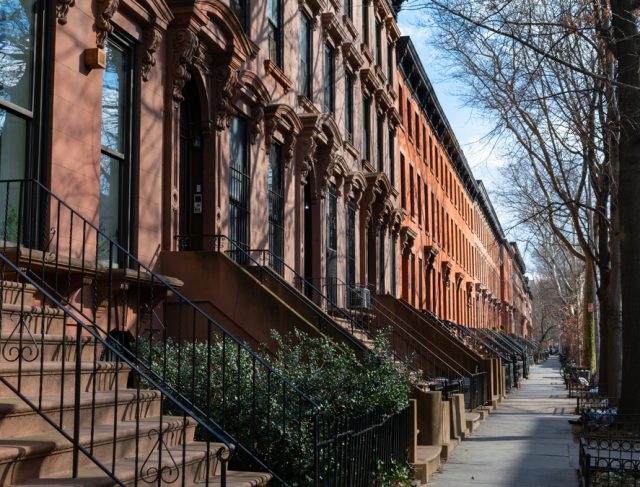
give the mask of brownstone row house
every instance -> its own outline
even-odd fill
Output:
[[[415,474],[426,478],[452,440],[463,437],[464,411],[499,401],[509,377],[499,354],[476,350],[444,328],[445,321],[474,328],[499,328],[523,336],[530,333],[530,300],[523,261],[515,245],[507,243],[482,183],[474,179],[409,39],[400,37],[392,4],[387,0],[263,0],[5,0],[0,5],[0,258],[2,291],[0,357],[0,441],[8,447],[0,462],[0,485],[54,485],[56,478],[75,478],[73,485],[190,485],[301,485],[294,475],[307,469],[313,485],[339,485],[328,478],[337,462],[324,462],[319,439],[303,446],[303,426],[321,432],[318,405],[254,351],[263,343],[268,355],[276,348],[270,332],[300,328],[313,335],[329,335],[362,355],[370,352],[376,332],[388,331],[398,367],[413,373],[415,427],[405,429],[415,464],[419,445],[432,447],[430,461]],[[430,425],[451,423],[443,410],[458,418],[458,432],[436,434]],[[429,392],[452,394],[454,382],[461,397],[424,399]],[[286,451],[279,442],[288,435],[301,443]],[[519,350],[516,341],[508,341],[505,354]],[[245,460],[229,464],[232,450]],[[349,486],[366,485],[369,472],[364,477]],[[195,399],[205,389],[206,405]],[[197,345],[206,350],[196,361]],[[283,460],[281,451],[296,452]]]

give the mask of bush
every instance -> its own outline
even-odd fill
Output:
[[[169,339],[164,342],[151,343],[143,338],[137,341],[137,355],[175,391],[190,401],[200,410],[215,421],[218,429],[226,431],[253,454],[264,461],[292,485],[310,486],[313,470],[313,412],[309,403],[300,400],[294,389],[275,376],[245,349],[226,337],[212,337],[209,344],[202,341],[178,343]],[[298,331],[284,336],[273,334],[280,350],[268,360],[274,368],[319,405],[324,415],[336,416],[355,416],[376,409],[389,416],[407,406],[410,391],[409,376],[396,370],[387,341],[383,338],[376,340],[376,353],[360,361],[353,351],[341,347],[329,338],[313,338],[302,332]],[[183,414],[174,404],[165,401],[164,414]],[[203,428],[197,428],[196,439],[207,439]]]

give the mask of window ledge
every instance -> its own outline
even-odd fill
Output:
[[[282,87],[286,93],[292,88],[293,83],[284,73],[280,67],[279,67],[268,58],[264,63],[265,72],[273,77]]]
[[[319,113],[319,111],[311,100],[310,100],[305,96],[300,94],[299,96],[298,94],[298,105],[304,109],[309,113]]]
[[[358,149],[354,146],[352,142],[348,140],[345,140],[343,144],[344,147],[346,151],[350,153],[353,157],[357,158],[358,157],[360,153]]]

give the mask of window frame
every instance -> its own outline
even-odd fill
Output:
[[[118,235],[117,243],[125,249],[130,251],[134,251],[136,238],[135,231],[136,216],[134,203],[136,196],[135,190],[136,186],[137,156],[134,152],[134,143],[139,125],[138,112],[135,108],[139,106],[140,96],[140,81],[137,75],[138,63],[137,42],[119,29],[115,29],[109,36],[106,42],[115,46],[127,55],[126,69],[127,73],[127,89],[125,95],[124,141],[122,153],[106,147],[100,143],[100,157],[104,156],[118,160],[125,169],[120,171],[120,188],[118,218],[124,223],[119,226],[120,232],[125,232]],[[126,265],[122,260],[125,256],[121,256],[118,264]],[[102,127],[100,133],[102,137]]]

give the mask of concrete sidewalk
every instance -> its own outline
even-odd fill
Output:
[[[573,415],[576,400],[569,399],[560,376],[558,359],[553,357],[544,364],[530,368],[530,379],[523,381],[522,388],[509,394],[496,411],[483,422],[475,433],[458,447],[439,473],[435,474],[431,486],[440,487],[490,486],[499,487],[577,487],[578,449],[572,440],[571,429],[568,421]]]

